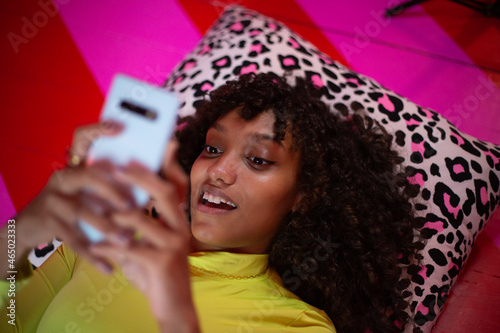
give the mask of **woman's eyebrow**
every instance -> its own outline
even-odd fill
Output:
[[[279,144],[282,148],[286,150],[282,140],[276,140],[275,136],[269,134],[257,132],[253,132],[251,133],[250,133],[246,136],[251,140],[256,142],[263,141],[270,141],[273,143]]]
[[[284,148],[284,143],[280,140],[276,140],[274,135],[258,132],[252,132],[247,135],[247,137],[254,141],[271,141],[277,143]],[[219,123],[214,123],[211,128],[221,133],[225,133],[227,132],[227,128],[223,125]]]

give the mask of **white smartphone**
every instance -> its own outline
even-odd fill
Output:
[[[87,159],[87,165],[99,160],[107,160],[118,166],[125,166],[133,160],[139,162],[154,172],[158,172],[168,143],[175,127],[177,117],[178,101],[173,94],[162,89],[118,73],[114,79],[112,85],[101,112],[100,120],[105,121],[109,120],[123,124],[124,128],[121,133],[115,136],[106,136],[100,137],[92,143]],[[99,231],[84,221],[79,221],[80,227],[92,243],[104,240],[104,235]],[[149,193],[138,187],[133,187],[131,191],[138,206],[144,206],[149,200]]]

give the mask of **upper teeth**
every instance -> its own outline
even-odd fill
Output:
[[[215,196],[206,192],[203,195],[203,200],[207,200],[209,202],[216,204],[224,203],[233,207],[236,208],[236,205],[230,201],[229,201],[217,196]]]

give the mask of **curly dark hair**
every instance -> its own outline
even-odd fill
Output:
[[[275,140],[282,140],[287,129],[292,135],[293,147],[302,153],[299,177],[299,191],[301,199],[298,209],[285,218],[269,249],[269,265],[281,275],[285,286],[306,302],[324,310],[330,317],[339,332],[400,332],[409,321],[410,273],[408,268],[419,260],[419,252],[422,248],[418,230],[422,223],[415,216],[407,194],[404,190],[408,175],[400,165],[401,159],[391,147],[392,137],[371,118],[354,115],[347,119],[341,119],[330,111],[327,105],[320,100],[321,91],[299,77],[293,87],[284,79],[271,74],[245,75],[211,92],[210,99],[201,104],[194,117],[182,120],[188,124],[176,135],[182,145],[177,158],[188,173],[204,144],[207,131],[216,120],[235,109],[243,119],[250,120],[265,110],[272,110],[275,116]]]

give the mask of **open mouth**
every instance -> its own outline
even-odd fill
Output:
[[[226,210],[232,210],[237,208],[236,204],[235,204],[230,201],[215,195],[205,192],[204,193],[202,197],[202,201],[201,201],[203,205],[208,207]]]

